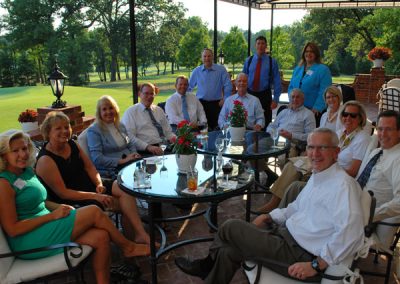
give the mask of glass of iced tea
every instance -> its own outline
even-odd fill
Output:
[[[198,173],[196,169],[193,170],[187,173],[187,186],[188,190],[193,191],[197,190],[198,178]]]

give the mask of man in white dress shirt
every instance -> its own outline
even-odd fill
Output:
[[[181,75],[177,77],[175,87],[176,87],[176,91],[173,95],[168,98],[166,102],[165,109],[168,120],[171,125],[178,125],[182,120],[186,120],[191,122],[191,124],[195,127],[198,125],[205,124],[207,123],[207,119],[202,105],[195,95],[187,93],[187,90],[189,85],[187,76]],[[184,105],[186,102],[186,114]]]
[[[140,151],[146,151],[156,155],[162,155],[163,151],[158,145],[165,139],[172,143],[175,137],[172,131],[165,114],[161,108],[153,104],[155,93],[155,86],[150,83],[143,83],[139,90],[140,102],[128,108],[125,112],[121,120],[127,130],[129,138],[134,140],[136,148]]]
[[[313,131],[307,140],[307,154],[312,163],[313,173],[306,186],[295,201],[286,208],[274,210],[268,214],[263,214],[256,218],[253,225],[241,220],[229,220],[221,226],[210,249],[210,254],[204,259],[191,261],[185,258],[176,258],[175,263],[185,273],[205,279],[205,283],[229,283],[243,261],[252,257],[270,258],[272,262],[262,264],[283,275],[301,279],[318,279],[318,273],[324,270],[330,265],[338,264],[349,256],[358,251],[363,242],[363,218],[360,201],[361,195],[361,189],[357,182],[344,171],[336,162],[339,152],[337,135],[330,129],[321,128]],[[286,264],[284,268],[279,265],[273,265],[273,260]],[[267,225],[274,227],[271,231],[266,229]]]

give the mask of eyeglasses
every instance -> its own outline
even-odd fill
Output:
[[[354,119],[355,118],[359,116],[359,114],[357,113],[352,113],[343,111],[341,114],[341,116],[346,118],[347,117],[349,116]]]
[[[320,145],[307,145],[306,148],[307,151],[312,151],[317,150],[323,152],[327,151],[329,149],[337,148],[336,146]]]

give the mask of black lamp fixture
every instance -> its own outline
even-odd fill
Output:
[[[219,64],[224,65],[224,55],[222,50],[221,48],[219,55],[218,56],[218,60]]]
[[[56,59],[53,71],[52,72],[48,78],[48,80],[52,89],[53,94],[57,99],[52,104],[52,108],[63,108],[66,106],[67,102],[60,99],[64,92],[65,81],[68,77],[63,74],[60,70]]]

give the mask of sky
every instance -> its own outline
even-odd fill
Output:
[[[244,30],[248,30],[248,9],[249,8],[221,1],[218,1],[217,5],[218,15],[218,30],[226,32],[229,32],[230,28],[235,25]],[[187,17],[192,16],[198,16],[202,18],[203,22],[208,22],[208,29],[214,29],[214,23],[213,19],[214,15],[214,0],[174,0],[174,2],[182,2],[187,9]],[[296,21],[300,21],[306,13],[306,10],[274,10],[274,21],[273,25],[276,26],[290,25]],[[252,9],[252,19],[251,28],[252,32],[256,32],[262,29],[270,29],[271,19],[271,14],[270,10],[262,10]]]

